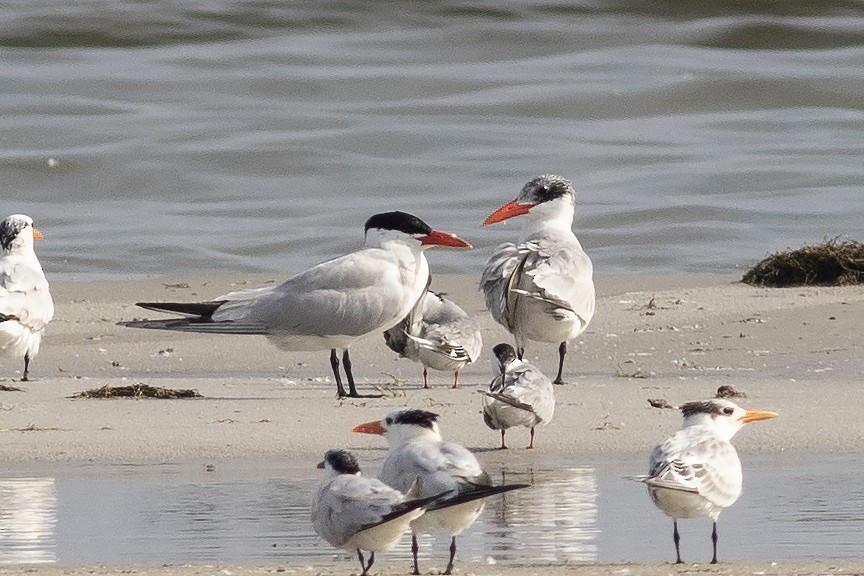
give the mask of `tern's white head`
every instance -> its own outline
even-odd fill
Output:
[[[329,475],[339,475],[343,474],[354,475],[360,475],[361,471],[358,463],[353,454],[344,449],[332,449],[325,452],[324,460],[317,465],[317,468],[326,470]]]
[[[438,414],[423,410],[407,408],[391,412],[382,420],[378,420],[361,424],[353,428],[352,432],[385,435],[391,448],[397,446],[416,438],[423,437],[439,441],[442,439],[439,426],[437,422]]]
[[[397,211],[375,214],[367,220],[365,227],[365,246],[370,247],[379,247],[386,248],[388,243],[395,242],[406,244],[414,244],[420,249],[424,249],[434,246],[444,246],[460,248],[471,248],[472,245],[453,234],[434,230],[422,220],[413,215]]]
[[[684,419],[684,428],[699,425],[711,428],[718,438],[728,441],[748,422],[770,419],[776,417],[777,413],[764,410],[747,410],[730,401],[722,399],[712,399],[710,400],[686,403],[681,406]]]
[[[0,245],[4,254],[33,252],[34,239],[42,239],[42,233],[33,227],[33,220],[28,216],[21,214],[14,214],[0,222]]]
[[[571,230],[575,209],[575,191],[570,181],[560,176],[548,174],[544,174],[533,179],[525,184],[517,198],[502,206],[490,215],[482,224],[486,225],[503,221],[519,215],[527,215],[527,226],[536,227],[545,226]]]

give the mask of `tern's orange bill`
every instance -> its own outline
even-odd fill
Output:
[[[532,204],[521,204],[514,200],[502,206],[486,218],[483,223],[484,226],[499,222],[528,213],[534,205]]]
[[[765,410],[748,410],[740,419],[741,422],[746,423],[763,420],[772,419],[778,416],[776,412]]]
[[[431,246],[445,246],[459,248],[472,248],[472,245],[454,234],[433,230],[428,234],[421,238],[421,244]]]
[[[33,236],[35,240],[40,240],[44,238],[43,234],[37,229],[33,227]]]
[[[369,422],[357,425],[352,430],[352,432],[356,433],[375,434],[382,435],[386,434],[386,429],[382,426],[380,421],[376,420],[376,421]]]

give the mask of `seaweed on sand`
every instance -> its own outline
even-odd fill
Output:
[[[141,383],[131,385],[111,387],[107,385],[99,388],[87,390],[73,395],[71,398],[91,398],[89,399],[128,397],[133,398],[147,398],[166,399],[189,398],[202,397],[195,389],[171,389],[152,386]]]
[[[826,286],[834,286],[860,284],[864,283],[864,244],[853,240],[838,241],[836,238],[827,240],[820,244],[775,253],[759,262],[744,275],[741,281],[746,284],[771,287],[785,287],[815,285]]]

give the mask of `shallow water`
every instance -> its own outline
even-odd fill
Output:
[[[438,271],[476,273],[494,244],[514,237],[517,225],[480,228],[482,219],[539,172],[557,172],[572,178],[580,193],[576,229],[600,273],[734,272],[772,251],[841,235],[861,237],[864,208],[864,108],[864,3],[853,0],[766,2],[648,2],[632,0],[402,1],[397,8],[378,2],[289,3],[255,0],[108,2],[101,0],[33,0],[0,6],[0,160],[4,182],[0,213],[29,212],[46,235],[38,250],[51,279],[262,271],[294,272],[360,245],[364,220],[372,213],[398,208],[418,214],[433,226],[465,235],[478,250],[429,257]]]
[[[54,475],[0,478],[0,563],[53,562],[64,564],[117,563],[287,563],[320,562],[352,555],[334,550],[313,534],[309,519],[309,499],[318,477],[311,462],[308,466],[278,470],[268,465],[217,465],[213,472],[181,465],[62,468]],[[559,463],[496,471],[496,482],[531,482],[535,486],[490,500],[479,521],[458,539],[459,559],[476,561],[668,561],[674,554],[670,521],[652,506],[643,486],[624,479],[624,474],[641,473],[645,462],[631,458],[590,466]],[[745,455],[745,491],[738,503],[722,514],[719,525],[721,559],[755,559],[860,558],[860,543],[864,537],[864,491],[859,480],[860,461],[853,457],[763,459]],[[682,554],[687,561],[710,559],[710,521],[682,521]],[[446,560],[449,538],[421,538],[422,563],[436,565]],[[410,556],[408,538],[380,561],[403,562]]]

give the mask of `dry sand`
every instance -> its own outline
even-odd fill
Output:
[[[445,436],[477,450],[497,446],[498,435],[482,425],[478,390],[492,378],[487,357],[462,371],[462,389],[450,390],[451,374],[431,372],[432,390],[421,389],[421,367],[390,352],[377,334],[353,346],[351,354],[360,392],[384,392],[382,399],[336,399],[327,352],[284,354],[259,337],[181,334],[119,327],[117,321],[158,315],[132,306],[136,300],[204,300],[234,289],[259,286],[283,279],[273,275],[241,278],[170,278],[128,282],[87,282],[52,285],[58,311],[31,369],[32,382],[17,383],[19,361],[3,360],[1,384],[21,386],[22,392],[0,392],[0,458],[10,472],[36,467],[93,463],[214,463],[240,460],[313,462],[332,446],[355,448],[361,460],[383,456],[381,439],[350,434],[351,427],[405,405],[438,411]],[[781,418],[749,427],[735,439],[741,452],[770,455],[791,451],[804,458],[833,453],[862,454],[864,432],[859,387],[864,364],[864,344],[860,327],[864,312],[864,291],[860,287],[767,289],[744,286],[729,276],[599,277],[596,318],[569,353],[564,373],[570,384],[556,388],[558,407],[554,422],[538,431],[538,450],[483,451],[484,461],[591,458],[643,454],[681,423],[677,410],[650,408],[647,399],[661,399],[673,404],[712,396],[721,384],[746,392],[742,405],[776,410]],[[730,563],[719,568],[661,565],[597,565],[560,568],[574,574],[644,574],[691,573],[803,574],[864,572],[864,562]],[[432,288],[446,293],[482,321],[485,350],[509,337],[486,313],[474,277],[436,276]],[[197,389],[205,398],[189,400],[86,400],[68,397],[85,389],[140,383],[156,386]],[[274,573],[277,567],[215,567],[132,568],[132,574]],[[557,345],[537,343],[529,348],[527,358],[554,374]],[[460,573],[558,573],[547,568],[464,565]],[[121,567],[39,568],[39,574],[115,573]],[[340,563],[311,570],[350,574],[354,566]],[[519,446],[526,434],[514,430],[512,445]],[[380,568],[386,573],[398,573],[388,561]],[[0,574],[16,574],[12,566]]]

